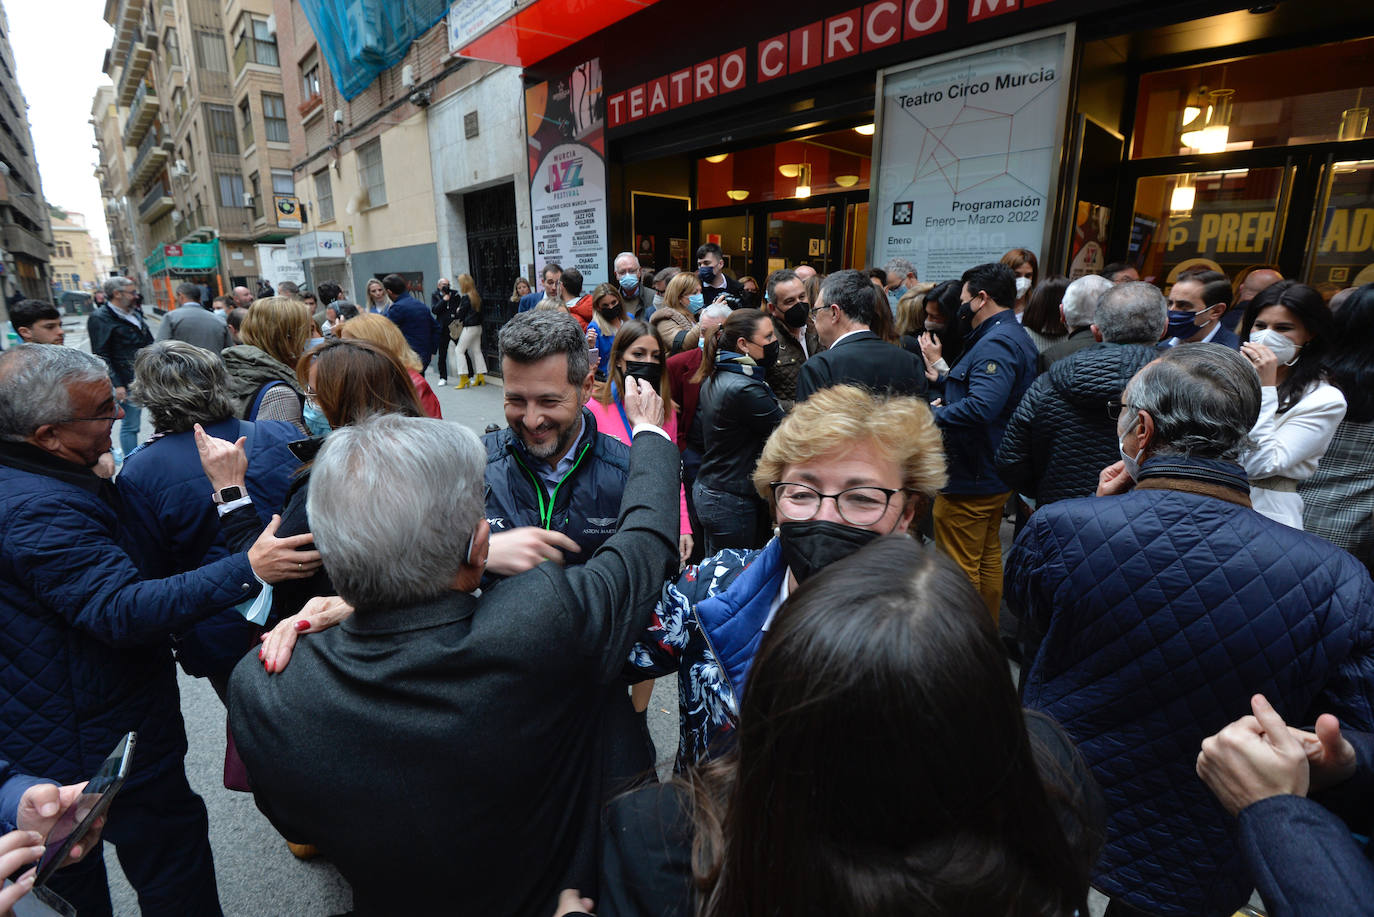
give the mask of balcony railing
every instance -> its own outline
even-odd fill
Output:
[[[138,206],[140,222],[151,223],[174,208],[174,202],[169,188],[164,183],[158,183],[145,194]]]
[[[124,139],[127,146],[137,146],[144,138],[147,131],[156,120],[159,109],[159,98],[151,85],[145,82],[140,82],[130,104],[130,113],[126,122]]]
[[[135,186],[143,183],[155,175],[164,166],[170,155],[173,145],[170,140],[161,140],[159,132],[151,131],[140,145],[130,172],[130,184]]]
[[[144,35],[139,29],[133,33],[119,76],[116,88],[116,102],[121,105],[129,105],[132,100],[143,75],[147,70],[152,60],[159,41],[155,34]]]

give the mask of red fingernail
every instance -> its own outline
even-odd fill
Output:
[[[311,626],[309,621],[305,620],[301,620],[296,622],[294,626],[295,630],[299,632],[307,630]]]
[[[264,658],[265,647],[260,647],[258,654],[260,659]]]

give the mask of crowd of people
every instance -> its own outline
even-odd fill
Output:
[[[0,355],[0,838],[0,865],[21,879],[0,893],[0,915],[30,890],[44,835],[124,733],[138,732],[138,761],[99,827],[46,884],[85,916],[111,913],[100,841],[111,840],[145,914],[220,914],[206,809],[188,784],[175,667],[208,680],[227,710],[224,785],[250,793],[297,857],[326,857],[351,885],[355,914],[609,915],[892,914],[1088,916],[1090,888],[1108,897],[1107,915],[1233,915],[1257,889],[1270,915],[1358,915],[1374,900],[1374,869],[1359,848],[1374,819],[1374,283],[1333,300],[1272,270],[1185,272],[1162,289],[1125,263],[1077,279],[1046,275],[1026,248],[931,283],[902,258],[868,270],[778,269],[762,281],[730,275],[718,245],[705,243],[694,271],[649,269],[622,252],[604,283],[555,264],[515,282],[497,344],[506,426],[479,435],[443,416],[426,373],[458,389],[486,384],[483,301],[470,274],[442,280],[426,305],[397,273],[369,281],[357,306],[334,284],[234,292],[211,303],[189,282],[154,332],[142,314],[134,280],[112,277],[88,326],[91,353],[65,347],[60,314],[37,301],[9,309],[22,344]],[[673,771],[660,782],[645,714],[655,678],[676,678],[680,732]]]

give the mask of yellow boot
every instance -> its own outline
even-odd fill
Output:
[[[454,387],[458,389],[463,389],[469,387],[469,380],[468,376],[464,374],[465,375],[459,375],[458,381]]]
[[[481,386],[485,384],[484,374],[479,373],[474,376],[473,381],[473,386]]]

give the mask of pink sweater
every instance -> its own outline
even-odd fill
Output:
[[[630,446],[630,435],[618,407],[614,402],[605,406],[593,396],[585,405],[591,411],[596,421],[598,432],[606,434]],[[680,534],[692,534],[685,495],[685,489],[680,486]],[[662,427],[670,440],[676,443],[676,418],[673,413],[669,413]]]

